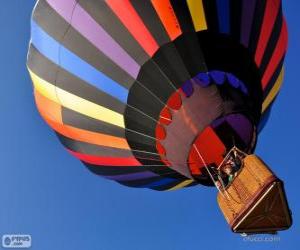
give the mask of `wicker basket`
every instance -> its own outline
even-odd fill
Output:
[[[234,232],[243,233],[256,233],[273,232],[286,229],[290,227],[292,223],[291,217],[286,198],[282,182],[277,178],[264,162],[254,155],[249,155],[244,158],[242,167],[233,181],[225,190],[224,192],[218,194],[217,200],[225,218]]]

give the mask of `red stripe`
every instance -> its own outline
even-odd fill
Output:
[[[133,157],[124,158],[108,157],[103,157],[90,155],[78,153],[71,150],[67,149],[69,152],[70,153],[77,158],[87,163],[93,164],[95,165],[114,166],[141,166],[141,163],[138,161]]]
[[[263,89],[265,89],[275,71],[279,64],[285,54],[287,48],[288,38],[288,34],[286,21],[284,19],[283,24],[281,31],[280,37],[278,41],[275,49],[272,56],[267,68],[263,76],[262,81],[262,85]]]
[[[258,66],[260,65],[266,48],[271,35],[276,18],[277,17],[280,5],[280,0],[267,0],[266,6],[265,13],[261,30],[259,39],[255,56],[255,61]]]
[[[172,41],[176,39],[178,36],[182,34],[182,30],[181,29],[174,10],[170,1],[171,0],[151,0],[152,4],[156,11],[158,15],[168,34]]]
[[[107,3],[114,12],[136,40],[151,57],[156,51],[157,51],[159,47],[155,40],[144,24],[142,20],[137,13],[131,4],[129,0],[106,0]]]

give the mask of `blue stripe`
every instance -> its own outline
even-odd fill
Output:
[[[219,25],[220,33],[225,33],[229,34],[230,32],[230,9],[229,0],[217,0],[217,5],[219,21]]]
[[[176,179],[170,178],[164,178],[158,181],[152,182],[142,186],[138,186],[141,188],[150,188],[164,185],[168,184],[172,182],[177,181]]]
[[[127,104],[128,90],[103,74],[73,53],[55,40],[46,33],[36,22],[32,20],[31,27],[31,41],[38,51],[54,63],[58,65],[75,76],[106,93]]]
[[[137,180],[147,178],[159,177],[159,175],[154,173],[150,171],[144,171],[142,172],[132,173],[128,174],[124,174],[109,176],[104,176],[105,178],[117,181],[124,181]]]
[[[260,133],[261,133],[264,128],[266,125],[270,117],[272,108],[274,102],[273,102],[262,115],[262,116],[257,129],[259,134]]]

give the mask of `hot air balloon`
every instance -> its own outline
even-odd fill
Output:
[[[70,153],[81,161],[93,173],[130,187],[145,188],[162,191],[194,186],[200,184],[213,187],[215,178],[209,170],[220,165],[233,147],[248,154],[254,152],[258,135],[266,123],[273,103],[282,84],[284,71],[283,64],[287,46],[287,27],[282,11],[281,0],[143,0],[39,0],[34,8],[31,24],[31,37],[27,64],[34,86],[35,102],[42,117],[55,132],[61,142]]]

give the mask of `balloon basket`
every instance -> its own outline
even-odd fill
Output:
[[[217,199],[219,206],[223,213],[225,218],[230,226],[233,232],[238,233],[254,234],[265,233],[274,233],[278,231],[288,229],[292,224],[292,219],[290,209],[289,209],[283,184],[260,158],[254,155],[248,155],[243,160],[243,165],[230,185],[227,186],[223,191],[218,193]]]

